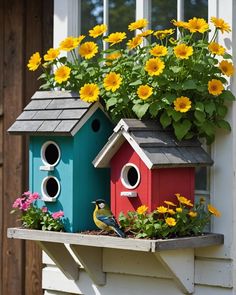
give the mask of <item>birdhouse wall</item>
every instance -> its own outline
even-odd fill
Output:
[[[40,207],[45,206],[49,209],[50,212],[56,212],[60,210],[64,211],[65,217],[66,215],[65,222],[66,230],[69,231],[71,230],[71,223],[73,216],[73,197],[72,199],[73,191],[73,137],[49,136],[51,137],[39,136],[30,136],[30,154],[29,158],[30,168],[29,183],[30,191],[37,192],[42,196],[42,183],[45,177],[52,176],[57,178],[60,184],[60,192],[55,202],[50,202],[38,201],[37,205]],[[41,156],[41,149],[44,143],[50,141],[52,141],[56,143],[60,149],[61,154],[60,157],[61,157],[57,165],[55,166],[53,171],[46,171],[40,170],[40,167],[44,165]]]
[[[74,141],[73,157],[74,159],[74,170],[73,179],[74,183],[73,192],[74,196],[73,211],[73,227],[74,231],[92,229],[96,229],[92,216],[93,215],[94,205],[90,203],[99,198],[103,199],[110,205],[110,169],[98,169],[94,168],[92,161],[105,144],[111,134],[113,129],[113,125],[100,109],[98,109],[83,126],[75,136]],[[96,131],[93,130],[93,123],[100,121],[100,128]]]
[[[149,170],[141,159],[133,149],[127,141],[121,147],[118,152],[114,155],[111,161],[111,208],[114,215],[118,218],[120,211],[127,212],[128,210],[133,211],[142,204],[149,205],[149,201],[151,198],[151,170]],[[136,165],[140,172],[140,181],[137,187],[133,189],[129,189],[124,186],[121,180],[121,173],[123,166],[128,163],[131,163]],[[137,192],[137,197],[131,197],[121,196],[121,192]]]
[[[189,199],[194,202],[195,178],[195,167],[181,167],[183,168],[175,167],[172,168],[161,168],[152,170],[152,178],[151,182],[152,186],[151,188],[152,194],[152,200],[150,206],[151,210],[154,210],[157,206],[164,205],[164,201],[167,200],[176,203],[177,199],[175,195],[177,193],[181,194]]]

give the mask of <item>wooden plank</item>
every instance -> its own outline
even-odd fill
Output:
[[[71,245],[71,248],[73,252],[82,264],[88,274],[96,285],[101,285],[101,286],[106,284],[106,275],[104,271],[103,273],[103,249],[99,247],[93,248],[95,247],[87,246],[75,245]]]
[[[3,294],[15,294],[16,292],[20,295],[25,294],[24,289],[24,268],[23,241],[12,241],[5,238],[7,229],[11,225],[16,224],[16,217],[9,214],[13,200],[23,192],[23,184],[22,179],[24,174],[22,165],[24,161],[22,145],[22,139],[18,137],[14,137],[7,134],[4,137],[4,161],[3,184],[4,189],[2,205],[4,209],[3,216],[3,223],[2,238],[3,236],[2,263],[1,267],[3,273],[1,282]],[[23,84],[24,86],[23,70],[25,66],[23,51],[25,47],[24,40],[24,1],[11,0],[9,1],[4,0],[4,10],[3,8],[4,20],[4,39],[2,39],[4,43],[4,67],[1,73],[4,77],[4,88],[3,92],[4,106],[4,129],[6,130],[14,121],[16,117],[21,111],[23,107]]]
[[[62,271],[69,280],[77,280],[79,276],[79,267],[74,260],[68,250],[65,246],[64,244],[61,244],[49,242],[43,242],[41,241],[37,243],[40,245],[40,246],[55,263],[60,270]]]
[[[55,232],[51,232],[36,230],[32,230],[17,228],[8,228],[8,237],[10,238],[31,240],[53,242],[97,247],[101,247],[117,249],[121,249],[141,251],[148,252],[158,252],[166,250],[173,250],[183,248],[191,248],[206,247],[214,245],[219,245],[223,244],[224,238],[223,234],[215,234],[213,233],[199,236],[182,238],[150,240],[126,238],[124,239],[117,237],[104,236],[94,235],[88,235],[75,233]]]

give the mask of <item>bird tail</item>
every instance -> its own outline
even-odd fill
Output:
[[[115,227],[113,228],[115,232],[116,232],[119,237],[124,238],[125,238],[125,234],[120,228],[116,227],[115,229]]]

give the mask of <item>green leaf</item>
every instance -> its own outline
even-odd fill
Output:
[[[223,92],[219,97],[224,100],[230,101],[234,101],[235,100],[235,96],[233,95],[231,91],[227,90],[223,91]]]
[[[219,128],[222,128],[228,130],[226,131],[231,131],[231,127],[229,123],[227,121],[223,120],[219,120],[218,122],[217,120],[217,124]]]
[[[173,66],[169,68],[172,72],[177,73],[178,73],[183,69],[181,67],[177,66]]]
[[[196,102],[195,106],[195,110],[197,111],[204,112],[204,104],[200,102]]]
[[[161,102],[155,102],[151,104],[149,108],[149,113],[154,117],[156,117],[159,111],[162,107],[160,103]]]
[[[116,97],[112,97],[106,101],[106,106],[108,110],[109,108],[117,103],[117,98]]]
[[[196,82],[193,80],[189,80],[185,81],[182,85],[183,90],[194,89],[197,87]]]
[[[182,113],[180,112],[176,112],[178,111],[173,110],[171,116],[172,114],[172,118],[175,119],[173,120],[177,122],[178,121],[182,118]]]
[[[205,113],[200,111],[195,111],[194,114],[195,118],[200,122],[204,122],[206,117]]]
[[[134,82],[129,84],[131,86],[135,86],[143,84],[142,83],[142,81],[140,80],[138,80]]]
[[[231,55],[227,53],[226,52],[223,56],[224,59],[232,59],[232,55]]]
[[[166,93],[162,99],[162,101],[169,105],[171,105],[175,99],[176,97],[176,95],[171,93]]]
[[[228,110],[226,106],[224,105],[219,105],[217,108],[217,112],[219,116],[224,117],[226,116]]]
[[[174,131],[176,136],[178,140],[182,140],[185,135],[187,134],[190,129],[192,125],[190,121],[186,119],[182,122],[173,122]]]
[[[216,109],[215,104],[212,102],[208,102],[206,103],[205,104],[205,111],[211,116]]]
[[[139,119],[140,119],[144,116],[147,111],[149,107],[149,105],[150,104],[146,103],[141,105],[139,104],[134,105],[132,109]]]
[[[163,112],[160,118],[160,121],[163,127],[164,128],[165,128],[170,125],[172,120],[171,117],[168,116],[167,112]]]

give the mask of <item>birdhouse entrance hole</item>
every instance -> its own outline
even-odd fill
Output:
[[[57,178],[52,176],[49,176],[44,179],[42,183],[42,194],[43,198],[41,198],[45,201],[54,202],[58,196],[60,192],[60,184]]]
[[[60,159],[60,151],[59,147],[56,143],[52,141],[49,141],[43,144],[41,151],[41,156],[42,160],[45,165],[55,166],[59,161]]]
[[[94,119],[92,122],[91,126],[93,131],[96,132],[98,132],[100,128],[100,121],[98,119]]]
[[[137,187],[140,181],[140,172],[137,166],[133,164],[129,163],[125,165],[124,165],[121,172],[121,179],[122,183],[125,187],[129,189],[133,189]]]

